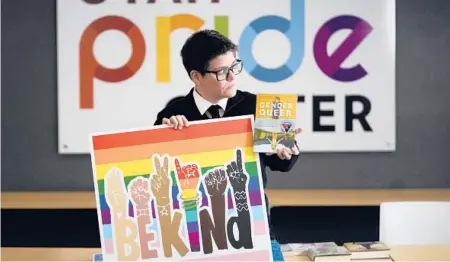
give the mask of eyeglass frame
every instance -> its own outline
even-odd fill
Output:
[[[206,70],[203,72],[208,73],[215,74],[216,76],[217,81],[223,81],[227,79],[231,71],[235,75],[237,75],[241,73],[243,69],[243,61],[238,59],[229,67],[214,71]],[[219,79],[218,74],[220,72],[224,70],[226,70],[225,78],[221,80]],[[241,66],[241,67],[240,71],[236,73],[232,71],[232,68],[236,66],[236,65],[240,64]]]

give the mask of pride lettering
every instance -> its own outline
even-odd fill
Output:
[[[353,16],[345,15],[333,18],[328,21],[319,29],[314,42],[314,54],[317,64],[324,74],[337,81],[348,82],[358,80],[367,75],[367,71],[359,64],[351,68],[347,69],[342,68],[343,61],[348,58],[357,47],[368,35],[373,30],[369,23],[360,18]],[[336,50],[331,56],[327,52],[327,45],[332,35],[341,29],[349,29],[353,31]]]
[[[141,68],[146,56],[146,41],[154,41],[156,50],[156,82],[161,83],[169,83],[172,79],[170,67],[171,53],[171,32],[181,28],[186,28],[196,31],[202,28],[205,22],[202,18],[191,14],[178,14],[170,16],[162,16],[156,17],[155,39],[145,39],[141,31],[136,24],[124,17],[110,15],[96,19],[84,30],[79,43],[80,61],[80,100],[79,104],[81,109],[94,109],[94,80],[98,79],[107,82],[120,82],[129,79]],[[290,6],[291,14],[289,19],[280,16],[268,15],[257,18],[248,24],[241,34],[239,40],[240,55],[244,62],[244,68],[252,76],[259,81],[272,83],[282,81],[292,76],[301,66],[305,53],[305,0],[290,0]],[[343,68],[342,64],[367,37],[373,29],[369,23],[360,17],[348,15],[332,17],[319,28],[313,43],[313,53],[317,65],[324,74],[334,80],[342,82],[356,81],[366,76],[368,72],[360,63],[350,68]],[[277,68],[268,68],[258,64],[252,52],[252,45],[257,35],[266,30],[275,30],[284,34],[290,42],[291,46],[290,55],[285,64]],[[112,69],[100,64],[95,58],[93,50],[95,41],[99,35],[108,30],[116,30],[125,34],[130,40],[132,47],[132,53],[130,59],[120,68]],[[327,47],[329,40],[334,33],[344,29],[351,30],[351,34],[346,38],[332,54],[328,54]],[[229,32],[229,16],[214,16],[214,29],[228,36]]]

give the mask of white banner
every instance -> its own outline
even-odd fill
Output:
[[[303,152],[368,151],[395,151],[395,0],[200,0],[196,1],[178,0],[135,0],[57,0],[59,153],[89,153],[89,133],[152,126],[157,114],[171,98],[189,93],[192,84],[181,62],[180,50],[187,37],[196,29],[213,28],[227,35],[240,46],[239,56],[244,62],[244,72],[239,75],[238,88],[255,93],[299,94],[299,101],[297,114],[298,126],[304,130],[298,137],[299,146]]]

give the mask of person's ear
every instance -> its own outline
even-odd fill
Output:
[[[200,72],[196,71],[197,70],[193,70],[190,72],[190,76],[192,80],[195,84],[200,84],[203,77]]]

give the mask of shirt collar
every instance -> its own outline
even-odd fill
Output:
[[[205,114],[205,113],[209,108],[213,104],[202,97],[194,88],[193,96],[194,98],[195,103],[201,115]],[[224,98],[220,100],[219,100],[217,104],[218,105],[225,111],[228,99],[229,98]]]

